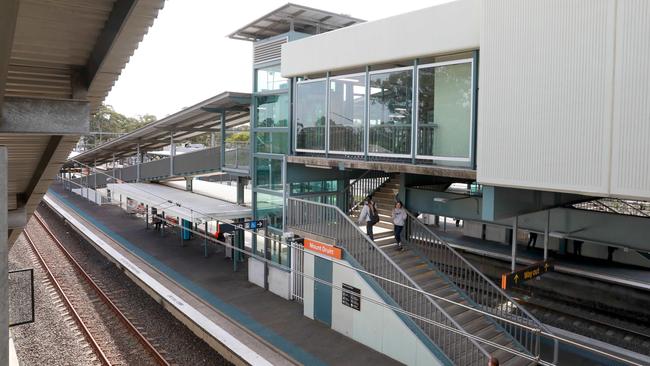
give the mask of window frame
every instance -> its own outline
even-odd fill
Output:
[[[327,121],[327,144],[326,148],[329,153],[337,155],[353,155],[364,156],[367,149],[367,139],[366,141],[367,135],[368,110],[369,103],[367,86],[369,79],[369,74],[365,72],[359,72],[357,73],[333,76],[327,78]],[[363,118],[363,132],[364,140],[362,143],[361,151],[347,151],[331,150],[329,145],[330,139],[330,128],[331,100],[330,96],[331,88],[330,84],[331,80],[343,79],[357,76],[363,76],[367,79],[364,83],[365,94],[363,110],[364,115]]]
[[[295,95],[294,97],[293,120],[293,131],[294,129],[293,138],[294,149],[296,152],[319,153],[326,153],[328,148],[329,140],[329,90],[328,77],[322,77],[320,78],[296,81],[294,91]],[[304,149],[298,148],[297,141],[298,138],[297,123],[298,95],[298,85],[320,82],[325,81],[325,134],[325,144],[324,149],[320,150],[314,149]]]
[[[418,90],[415,91],[415,126],[416,130],[415,137],[415,155],[416,159],[436,161],[442,161],[461,162],[468,163],[472,162],[473,156],[473,147],[474,125],[473,121],[474,109],[474,100],[475,96],[474,89],[474,58],[467,58],[463,59],[452,60],[418,65],[414,76],[418,79]],[[432,155],[422,155],[418,154],[419,140],[419,135],[417,132],[419,128],[419,73],[421,69],[429,69],[442,66],[453,65],[456,64],[470,64],[470,104],[469,123],[470,127],[469,134],[469,153],[467,158],[455,157],[448,157]]]
[[[395,68],[370,71],[368,73],[368,78],[367,83],[368,87],[366,99],[366,143],[365,150],[367,150],[367,155],[377,157],[400,158],[412,158],[413,154],[413,141],[411,141],[408,154],[402,154],[380,153],[371,152],[369,148],[370,144],[370,92],[372,88],[371,83],[371,76],[378,74],[385,74],[402,71],[410,70],[412,74],[411,91],[412,89],[411,102],[411,108],[412,110],[416,102],[415,90],[413,90],[413,82],[417,76],[417,74],[414,66],[404,66]],[[414,125],[414,117],[411,110],[411,128],[413,129]]]

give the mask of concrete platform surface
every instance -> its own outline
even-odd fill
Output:
[[[203,258],[203,240],[188,240],[183,247],[178,235],[168,232],[162,237],[151,229],[146,230],[144,220],[129,215],[119,208],[111,205],[97,206],[79,196],[63,190],[61,185],[53,184],[48,194],[63,204],[120,246],[134,257],[140,259],[167,277],[167,282],[179,284],[186,291],[201,299],[206,304],[249,333],[254,335],[263,343],[274,349],[277,353],[286,355],[298,363],[308,365],[396,365],[398,362],[333,330],[326,325],[302,316],[302,304],[285,300],[249,282],[245,266],[241,266],[238,272],[233,272],[232,263],[224,259],[223,254],[217,247],[211,247],[209,258]],[[223,318],[214,320],[223,322]]]

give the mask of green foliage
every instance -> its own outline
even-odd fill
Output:
[[[90,134],[84,137],[84,141],[88,149],[92,147],[118,137],[157,120],[155,116],[148,114],[135,117],[127,117],[120,113],[115,111],[111,106],[105,105],[101,105],[96,113],[91,116],[90,123]]]
[[[250,135],[249,131],[240,131],[242,132],[237,132],[232,134],[226,138],[226,142],[249,142],[250,136]]]

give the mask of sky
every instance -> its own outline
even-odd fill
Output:
[[[252,42],[228,39],[227,35],[288,2],[288,0],[237,0],[233,1],[207,0],[167,0],[154,23],[125,68],[105,102],[119,112],[132,117],[149,113],[161,118],[225,91],[250,92],[252,88]],[[290,0],[294,3],[368,20],[375,20],[435,5],[450,0],[409,0],[395,1],[377,0],[373,1],[351,0]]]

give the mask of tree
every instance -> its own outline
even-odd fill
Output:
[[[127,117],[120,113],[115,111],[112,106],[102,104],[98,109],[96,113],[91,116],[90,123],[90,133],[82,139],[86,149],[88,149],[118,137],[157,120],[156,116],[149,114],[142,115],[135,117]]]

